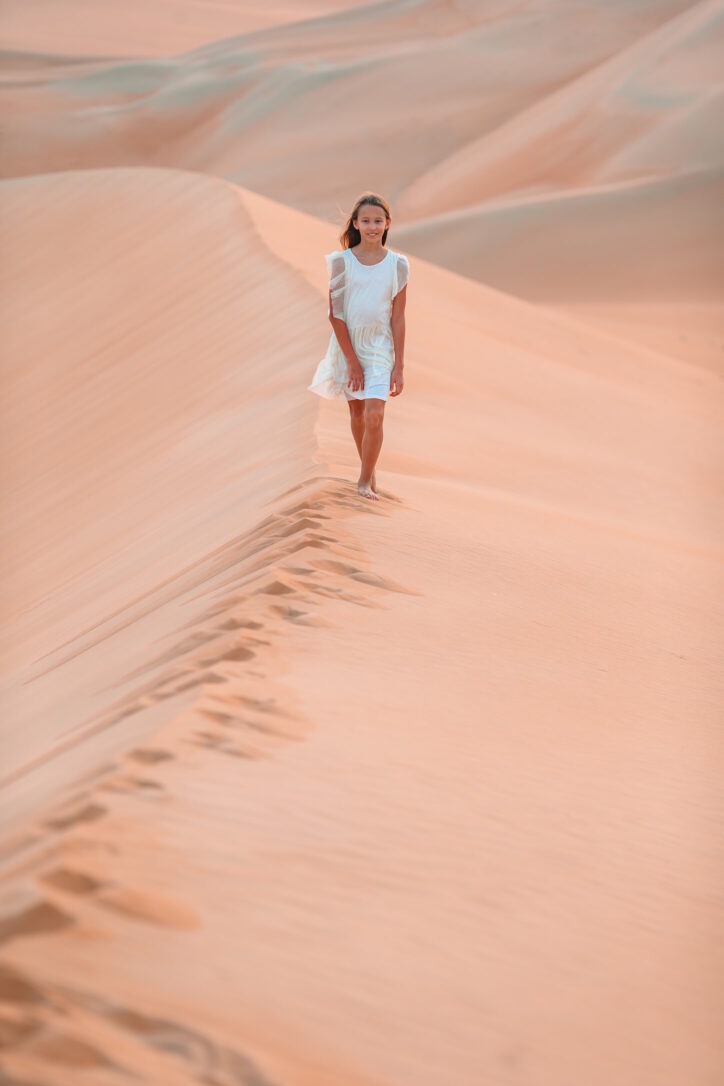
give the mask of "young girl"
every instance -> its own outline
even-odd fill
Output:
[[[326,398],[346,398],[349,404],[352,432],[362,461],[357,491],[366,498],[377,500],[375,469],[383,438],[382,428],[385,405],[389,395],[396,396],[402,393],[406,290],[409,277],[409,263],[406,256],[384,247],[391,221],[388,203],[376,193],[366,192],[357,199],[340,239],[343,249],[325,255],[329,276],[329,317],[333,329],[326,355],[319,363],[308,390]]]

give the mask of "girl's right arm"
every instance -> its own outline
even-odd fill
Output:
[[[361,382],[358,386],[357,381],[363,380],[363,371],[355,352],[345,321],[332,315],[331,289],[329,295],[329,319],[338,342],[348,364],[353,391],[364,386]]]

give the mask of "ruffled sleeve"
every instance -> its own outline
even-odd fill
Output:
[[[346,261],[343,251],[336,251],[325,255],[329,279],[329,287],[331,294],[331,312],[328,316],[345,320]]]
[[[402,289],[407,286],[409,279],[409,260],[402,254],[396,254],[395,271],[395,280],[393,297],[397,295]]]

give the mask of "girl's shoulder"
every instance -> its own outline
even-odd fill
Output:
[[[409,260],[404,254],[395,252],[394,257],[394,279],[393,294],[397,294],[408,285],[410,275]]]
[[[409,258],[404,254],[395,250],[390,250],[391,255],[396,277],[403,278],[406,280],[409,278]]]
[[[346,269],[346,260],[345,251],[341,250],[335,250],[324,255],[324,259],[326,263],[328,275],[332,278],[343,277]]]

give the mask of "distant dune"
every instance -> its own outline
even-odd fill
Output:
[[[721,298],[720,286],[724,279],[724,251],[715,224],[715,210],[724,198],[724,167],[677,177],[631,182],[494,202],[400,229],[399,235],[405,250],[423,249],[433,261],[514,294],[544,303],[683,301],[716,304]],[[593,251],[596,260],[586,259]]]
[[[102,56],[162,57],[189,51],[211,42],[276,26],[327,15],[357,5],[357,0],[255,0],[176,0],[151,4],[145,0],[127,0],[122,4],[99,4],[82,0],[63,0],[60,10],[55,0],[34,0],[31,19],[24,0],[4,0],[0,39],[2,48],[16,52],[51,54],[61,57]]]
[[[426,218],[514,196],[519,201],[557,191],[568,192],[608,185],[678,176],[722,167],[723,148],[716,136],[716,118],[724,91],[719,76],[721,49],[724,44],[724,16],[721,3],[709,1],[691,5],[677,5],[681,12],[664,21],[664,5],[652,5],[649,26],[616,51],[604,54],[597,34],[598,54],[581,71],[502,124],[480,135],[407,187],[398,204],[405,218]],[[612,12],[621,14],[620,5],[612,5]]]
[[[724,14],[719,0],[600,4],[490,5],[428,1],[299,8],[292,26],[290,4],[262,10],[259,6],[185,4],[179,0],[176,28],[166,44],[138,50],[136,35],[123,56],[112,8],[87,20],[86,47],[44,55],[41,22],[29,27],[18,5],[5,10],[0,169],[6,177],[61,170],[145,165],[183,169],[219,176],[331,223],[341,223],[344,208],[361,185],[388,193],[401,243],[413,254],[527,299],[563,306],[587,304],[586,319],[658,347],[644,319],[619,321],[610,305],[666,303],[685,282],[687,303],[709,307],[704,323],[714,331],[701,339],[697,317],[680,307],[663,347],[692,361],[687,345],[701,352],[703,364],[719,370],[724,350],[724,315],[710,296],[719,289],[724,238],[718,225],[724,148],[717,135],[722,93],[719,60],[724,39]],[[151,8],[147,30],[153,42],[167,24],[162,8]],[[617,255],[624,239],[636,256],[623,267]],[[182,54],[176,34],[189,37]]]

